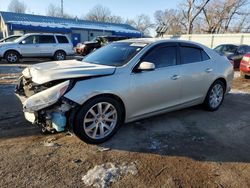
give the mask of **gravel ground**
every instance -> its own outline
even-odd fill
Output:
[[[207,112],[198,106],[124,125],[110,141],[98,146],[86,144],[71,134],[65,133],[43,136],[37,127],[31,125],[24,119],[20,102],[13,93],[15,83],[22,69],[33,62],[26,62],[16,65],[0,64],[0,183],[1,187],[112,187],[243,187],[250,187],[250,136],[250,80],[240,78],[237,72],[235,77],[232,92],[227,95],[221,108],[216,112]]]

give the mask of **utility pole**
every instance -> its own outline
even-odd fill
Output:
[[[63,0],[61,0],[61,15],[63,18],[64,13],[63,15],[63,2],[64,4]]]

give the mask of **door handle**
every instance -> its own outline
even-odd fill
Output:
[[[170,78],[173,80],[177,80],[181,77],[178,75],[174,75]]]
[[[208,73],[209,73],[213,71],[213,69],[209,68],[208,68],[204,71]]]

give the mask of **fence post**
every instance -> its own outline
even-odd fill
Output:
[[[212,33],[211,42],[211,47],[209,48],[213,48],[214,39],[214,35]]]
[[[240,44],[243,44],[244,39],[244,35],[242,33],[241,37]]]

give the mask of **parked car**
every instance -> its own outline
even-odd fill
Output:
[[[73,46],[71,42],[66,35],[56,34],[26,34],[12,42],[2,43],[0,43],[0,58],[4,58],[5,59],[10,63],[16,63],[18,62],[20,58],[37,57],[51,57],[56,60],[63,60],[65,59],[67,55],[71,55],[74,54]]]
[[[245,54],[241,61],[240,66],[240,68],[241,76],[245,78],[246,77],[250,77],[250,53],[246,54]]]
[[[31,66],[24,70],[15,91],[22,101],[25,118],[32,123],[41,125],[45,131],[63,131],[70,128],[80,139],[89,143],[101,143],[111,138],[122,124],[155,115],[195,105],[202,104],[210,111],[216,111],[222,103],[225,95],[231,88],[233,77],[233,67],[227,58],[200,44],[185,41],[175,40],[133,39],[112,43],[99,49],[85,57],[82,62],[75,60],[69,60],[58,63],[54,62],[43,63]]]
[[[232,61],[234,65],[234,68],[239,68],[240,64],[241,61],[243,57],[246,53],[250,52],[250,46],[248,45],[240,45],[226,44],[222,44],[224,45],[220,45],[213,49],[217,52],[222,55],[225,55],[228,59]]]
[[[5,42],[12,42],[21,37],[23,35],[11,35],[11,36],[4,38],[0,40],[0,43]]]
[[[76,48],[75,49],[76,53],[80,54],[81,55],[85,56],[92,52],[92,51],[97,49],[107,44],[112,42],[121,40],[128,39],[128,37],[118,36],[98,36],[91,41],[87,41],[82,43],[77,44]]]

